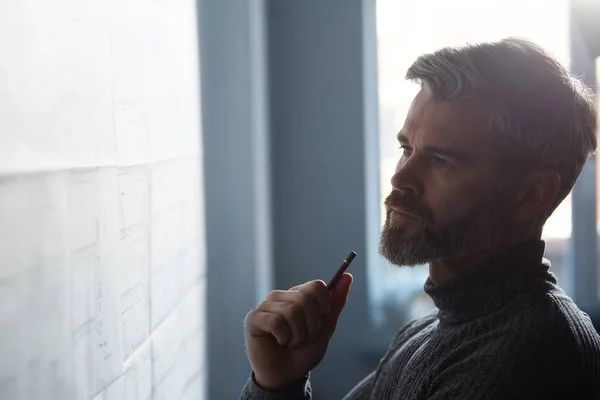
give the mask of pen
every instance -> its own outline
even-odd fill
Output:
[[[350,252],[346,258],[342,263],[341,265],[332,277],[327,285],[328,290],[331,291],[335,285],[339,280],[343,273],[346,271],[350,264],[356,256],[356,252],[352,251],[350,251]]]

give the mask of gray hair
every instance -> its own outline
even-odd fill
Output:
[[[490,105],[495,112],[489,123],[490,131],[499,135],[507,147],[506,156],[512,160],[508,165],[518,165],[523,168],[556,170],[561,178],[561,185],[557,201],[545,217],[549,216],[572,189],[586,161],[596,148],[597,113],[594,94],[581,81],[568,73],[565,68],[542,48],[526,40],[514,38],[509,38],[497,42],[485,43],[456,48],[447,48],[419,57],[409,69],[405,78],[420,83],[424,92],[439,100],[455,100],[478,99]]]

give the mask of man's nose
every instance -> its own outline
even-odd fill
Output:
[[[423,191],[421,175],[424,169],[419,164],[419,159],[414,155],[407,159],[402,159],[398,162],[395,173],[391,178],[391,182],[393,189],[412,195],[417,197],[421,195]]]

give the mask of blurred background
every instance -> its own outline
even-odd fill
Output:
[[[407,321],[434,308],[422,290],[427,268],[401,269],[389,265],[376,253],[385,211],[382,207],[399,154],[395,138],[418,87],[404,81],[405,71],[418,55],[443,47],[518,36],[538,42],[596,92],[600,50],[600,2],[592,0],[203,0],[60,0],[0,1],[0,399],[236,399],[250,372],[244,349],[243,318],[271,289],[290,287],[311,279],[328,279],[351,249],[359,253],[350,270],[355,278],[352,293],[325,360],[311,373],[315,398],[338,399],[375,367],[396,330]],[[562,287],[596,323],[600,324],[598,220],[599,177],[592,157],[571,195],[561,205],[545,226],[546,254]]]

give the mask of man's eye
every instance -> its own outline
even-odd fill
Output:
[[[408,146],[403,146],[399,147],[403,150],[403,156],[410,156],[412,152],[412,148],[411,148]]]
[[[434,160],[433,160],[436,166],[441,167],[446,167],[450,166],[450,163],[446,160],[442,158],[438,157],[434,157]]]

